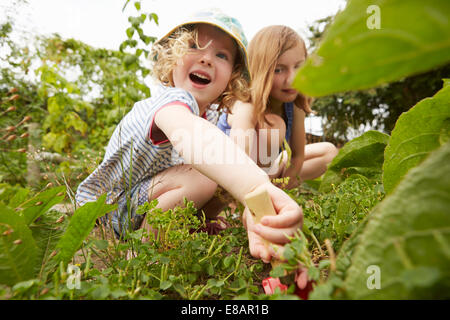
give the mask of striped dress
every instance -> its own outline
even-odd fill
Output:
[[[102,162],[78,187],[76,195],[77,206],[81,206],[88,202],[96,201],[100,195],[107,193],[107,203],[114,203],[125,190],[129,190],[145,179],[153,176],[173,166],[182,164],[183,160],[173,148],[169,141],[156,141],[151,135],[151,130],[156,112],[166,105],[175,102],[183,104],[191,110],[195,115],[199,115],[199,109],[196,101],[190,93],[182,89],[160,86],[155,95],[150,98],[137,102],[130,111],[121,121],[116,128],[108,144],[104,158]],[[215,108],[211,108],[202,116],[215,125],[218,119],[218,113]]]

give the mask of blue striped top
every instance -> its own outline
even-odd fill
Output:
[[[107,203],[114,203],[124,190],[129,190],[146,177],[151,177],[164,170],[184,162],[168,140],[158,141],[150,135],[156,112],[169,103],[178,102],[187,106],[195,115],[199,115],[199,108],[195,99],[189,92],[181,89],[160,86],[156,95],[150,98],[137,102],[118,124],[107,146],[103,162],[78,186],[76,197],[77,204],[81,206],[87,202],[95,201],[100,195],[107,193]],[[213,109],[207,111],[203,116],[215,125],[218,119],[218,112]]]

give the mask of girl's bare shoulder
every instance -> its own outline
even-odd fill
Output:
[[[233,120],[238,118],[241,119],[246,119],[246,120],[251,122],[255,122],[256,120],[255,110],[253,104],[252,104],[248,102],[236,101],[233,106],[231,114],[229,114],[228,119],[228,120],[231,126],[233,121]]]
[[[238,100],[233,104],[232,111],[233,113],[238,112],[254,112],[254,108],[253,104],[249,102],[245,102]]]

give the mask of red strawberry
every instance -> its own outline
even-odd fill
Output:
[[[267,278],[262,281],[262,285],[266,294],[268,295],[274,293],[276,288],[279,287],[281,292],[286,292],[288,288],[287,286],[281,283],[279,278],[274,278],[270,277],[268,278]]]

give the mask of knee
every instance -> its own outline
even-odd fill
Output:
[[[324,156],[326,163],[329,163],[335,158],[339,151],[332,143],[328,142],[323,142],[324,144],[323,146],[324,150]]]
[[[210,200],[213,196],[218,186],[217,183],[207,177],[196,170],[192,169],[190,175],[186,181],[186,183],[184,186],[187,193],[191,194],[194,201],[200,203],[204,203]]]
[[[210,200],[212,198],[216,191],[218,186],[217,183],[205,176],[201,174],[200,173],[201,177],[197,180],[197,185],[198,189],[202,195],[202,198],[206,201]]]

